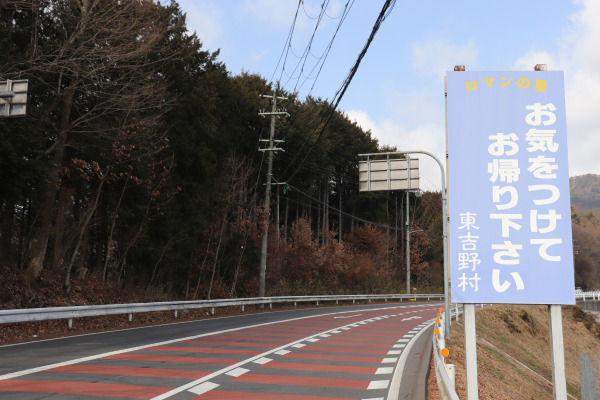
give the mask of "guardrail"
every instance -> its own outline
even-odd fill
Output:
[[[449,353],[445,345],[445,314],[441,308],[436,321],[436,328],[432,339],[433,343],[433,352],[436,377],[437,382],[441,398],[444,400],[460,400],[455,390],[455,366],[452,364],[446,364],[445,359]],[[458,308],[455,313],[458,317]]]
[[[593,291],[589,292],[585,292],[575,293],[575,295],[576,299],[589,300],[600,300],[600,291]]]
[[[0,324],[62,319],[68,319],[71,328],[73,318],[124,314],[129,314],[129,321],[134,313],[167,311],[174,311],[177,318],[177,311],[194,309],[211,308],[211,313],[214,314],[214,308],[221,307],[241,307],[243,312],[246,305],[269,305],[270,309],[274,303],[294,303],[294,307],[299,303],[307,303],[334,302],[338,305],[340,301],[348,302],[365,301],[411,300],[416,299],[427,300],[444,298],[444,294],[385,294],[381,295],[348,295],[294,296],[266,297],[207,300],[120,304],[59,307],[0,310]]]

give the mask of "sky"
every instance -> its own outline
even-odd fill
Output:
[[[562,70],[565,74],[565,86],[570,176],[600,172],[600,23],[600,0],[509,0],[489,2],[478,0],[443,1],[405,1],[399,0],[384,20],[338,108],[365,130],[369,130],[381,145],[395,146],[399,151],[420,150],[430,152],[445,162],[445,128],[444,75],[458,64],[471,71],[533,70],[535,64],[547,64],[548,70]],[[258,74],[303,98],[309,95],[331,102],[366,43],[385,0],[303,0],[300,6],[297,0],[177,0],[187,17],[188,30],[197,34],[205,50],[220,51],[218,58],[234,76],[244,72]],[[420,156],[421,188],[425,190],[441,190],[441,172],[436,162],[424,156]],[[304,64],[298,64],[310,43],[310,51]],[[294,19],[295,23],[290,45],[286,46]],[[322,4],[326,4],[325,12],[319,22]],[[337,29],[330,51],[326,51]]]

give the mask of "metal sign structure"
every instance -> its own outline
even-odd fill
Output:
[[[452,302],[465,303],[563,304],[575,304],[574,278],[568,170],[563,72],[512,71],[508,72],[455,71],[447,73],[448,147],[449,166],[451,291]]]
[[[359,162],[359,192],[378,191],[403,190],[415,190],[419,189],[419,159],[410,159],[390,158],[388,154],[386,159],[371,160],[367,155],[367,160]]]
[[[0,118],[5,117],[12,117],[25,116],[26,114],[27,95],[28,87],[28,80],[24,79],[25,80],[12,80],[0,81]]]

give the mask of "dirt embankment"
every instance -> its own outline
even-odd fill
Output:
[[[519,399],[536,400],[553,398],[551,352],[549,341],[549,315],[547,306],[501,305],[492,305],[476,310],[479,400]],[[596,381],[600,379],[598,364],[600,357],[600,325],[589,315],[576,306],[562,306],[567,388],[570,399],[581,398],[581,387],[579,357],[580,350],[584,352],[592,359]],[[456,381],[457,393],[461,399],[466,399],[466,388],[464,362],[464,334],[463,317],[457,322],[453,320],[450,339],[445,343],[450,352],[447,363],[456,364]],[[435,381],[435,374],[432,369],[429,381],[429,400],[440,399]],[[600,395],[600,387],[596,388]]]

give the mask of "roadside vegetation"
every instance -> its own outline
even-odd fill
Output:
[[[520,399],[533,400],[553,398],[551,353],[549,341],[549,319],[547,306],[501,305],[490,305],[476,311],[477,346],[479,398],[483,400],[505,400]],[[581,387],[579,357],[580,350],[586,353],[594,366],[594,373],[597,381],[600,374],[598,367],[600,343],[600,324],[590,315],[577,306],[562,306],[566,376],[568,394],[581,399]],[[456,364],[456,379],[457,393],[461,399],[466,399],[466,385],[464,363],[464,334],[463,317],[457,322],[453,321],[451,329],[451,338],[445,342],[450,353],[446,363]],[[436,400],[440,398],[435,381],[435,373],[432,369],[430,376],[428,400]]]

